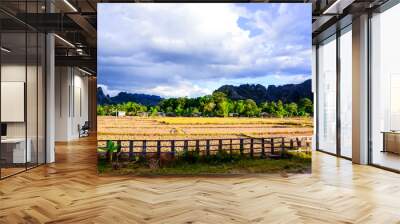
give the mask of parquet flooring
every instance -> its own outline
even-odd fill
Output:
[[[71,142],[67,144],[57,144],[56,163],[40,167],[7,179],[0,181],[0,223],[375,223],[400,223],[400,175],[368,166],[353,165],[350,161],[336,158],[322,153],[313,152],[313,174],[290,175],[286,177],[280,174],[225,177],[159,177],[155,178],[135,177],[98,177],[96,171],[95,138],[87,138],[81,141]]]

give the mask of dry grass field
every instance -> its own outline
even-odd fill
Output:
[[[98,140],[139,140],[143,139],[154,140],[183,139],[201,139],[224,138],[255,137],[270,137],[277,136],[281,137],[292,136],[308,136],[312,135],[313,127],[313,122],[312,118],[218,118],[214,117],[210,118],[204,117],[122,117],[98,116]]]

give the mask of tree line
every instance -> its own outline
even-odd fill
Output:
[[[284,103],[280,100],[277,101],[265,102],[258,104],[252,99],[240,100],[232,100],[227,97],[225,93],[221,92],[214,92],[213,94],[195,98],[190,98],[184,97],[164,99],[155,106],[145,106],[138,103],[132,102],[110,105],[97,105],[97,114],[101,116],[112,116],[116,115],[117,111],[124,111],[127,116],[136,116],[143,113],[147,113],[152,116],[160,115],[160,113],[164,114],[167,116],[196,116],[219,117],[237,116],[252,117],[268,116],[275,117],[309,116],[312,116],[313,112],[313,104],[311,100],[307,98],[303,98],[297,102]]]

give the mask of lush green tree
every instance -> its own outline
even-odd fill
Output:
[[[259,116],[260,112],[260,110],[257,105],[255,101],[251,99],[248,99],[244,101],[245,113],[246,116],[251,117],[255,116]]]
[[[223,117],[227,117],[229,115],[230,103],[230,102],[226,100],[224,101],[218,102],[217,107],[216,115],[219,116]]]
[[[208,103],[204,105],[203,111],[205,115],[212,116],[214,115],[214,109],[216,106],[216,104],[212,101],[208,102]]]
[[[287,113],[285,109],[282,101],[280,100],[279,99],[276,105],[276,109],[274,115],[281,118],[286,116],[287,114]]]
[[[267,112],[269,114],[274,116],[276,115],[277,105],[275,102],[269,102],[266,106],[264,110],[263,111],[263,112]]]
[[[264,102],[258,105],[251,99],[233,101],[227,97],[225,93],[219,92],[214,92],[213,94],[195,98],[189,98],[185,97],[164,99],[158,105],[149,107],[133,102],[128,102],[119,104],[105,105],[98,105],[97,110],[97,114],[100,116],[115,116],[117,111],[125,111],[128,116],[135,116],[142,112],[148,112],[153,116],[158,114],[158,112],[163,112],[168,114],[172,113],[178,116],[192,116],[196,115],[209,116],[214,116],[227,117],[231,113],[236,113],[241,116],[250,116],[248,117],[260,116],[260,112],[265,112],[272,116],[278,117],[295,116],[311,116],[313,113],[313,102],[307,98],[302,99],[298,102],[290,102],[285,104],[281,101],[273,102]]]
[[[105,106],[98,105],[97,108],[97,115],[102,116],[103,116],[107,115],[105,110],[104,107]]]
[[[234,109],[233,111],[238,114],[241,115],[245,115],[245,104],[243,100],[237,100],[239,101],[235,101],[234,104]]]
[[[229,115],[230,103],[225,93],[221,92],[214,92],[212,96],[213,100],[215,104],[214,114],[217,116],[223,117],[227,117]]]
[[[313,103],[310,99],[306,98],[304,98],[299,101],[298,106],[299,115],[302,116],[309,116],[313,114]]]
[[[287,116],[297,116],[298,114],[298,105],[296,103],[292,102],[293,103],[285,104],[286,117]]]
[[[158,113],[159,107],[157,106],[153,107],[151,107],[150,110],[150,115],[152,116],[156,116]]]

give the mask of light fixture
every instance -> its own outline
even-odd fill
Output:
[[[53,35],[65,43],[73,48],[75,48],[75,45],[68,41],[62,37],[56,34]]]
[[[74,12],[78,12],[78,11],[68,0],[64,0],[64,3],[68,5]]]
[[[76,51],[78,55],[87,55],[82,48],[77,48]]]
[[[325,15],[334,14],[339,15],[337,14],[342,14],[344,9],[353,3],[356,0],[337,0],[327,8],[322,14]]]
[[[1,49],[0,47],[1,51],[8,53],[9,53],[12,51],[4,47],[1,47]]]
[[[93,75],[91,73],[85,70],[78,67],[78,70],[90,76]]]

